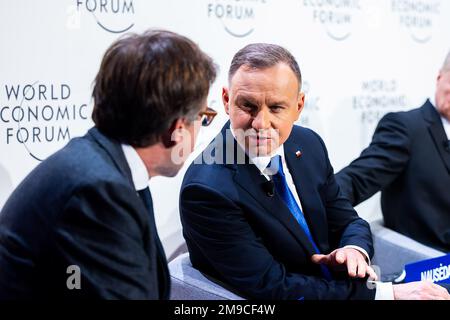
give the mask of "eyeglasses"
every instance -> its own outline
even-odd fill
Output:
[[[204,111],[201,111],[198,115],[201,119],[201,125],[205,127],[210,125],[217,113],[214,109],[207,107],[208,108]]]

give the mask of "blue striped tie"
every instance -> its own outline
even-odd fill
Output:
[[[285,175],[283,171],[281,156],[277,155],[271,159],[271,163],[269,164],[271,168],[277,168],[276,165],[278,165],[278,170],[276,174],[272,176],[276,190],[287,206],[292,214],[295,218],[308,237],[314,249],[316,254],[320,254],[320,251],[313,239],[305,218],[291,191],[288,186]],[[329,270],[325,265],[321,264],[322,273],[327,280],[333,279]]]

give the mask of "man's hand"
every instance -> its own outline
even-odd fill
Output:
[[[346,265],[349,276],[353,278],[359,277],[360,278],[365,278],[367,274],[371,280],[377,280],[377,276],[374,270],[368,264],[366,260],[364,255],[359,251],[353,248],[341,248],[335,250],[327,255],[320,254],[316,254],[312,256],[312,261],[317,264],[323,264],[327,265],[331,267],[340,266]]]
[[[402,284],[393,285],[394,295],[394,300],[450,300],[450,295],[446,289],[438,285],[425,281],[421,281],[419,282],[414,282]]]

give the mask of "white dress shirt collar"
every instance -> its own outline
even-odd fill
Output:
[[[284,161],[284,149],[283,145],[280,145],[272,154],[267,156],[263,156],[251,157],[246,151],[244,146],[241,146],[247,154],[249,157],[251,161],[259,170],[259,171],[267,177],[264,173],[265,168],[266,169],[270,162],[272,157],[279,155],[281,156],[283,163]],[[235,134],[233,129],[230,124],[230,130],[232,134],[236,141],[238,141]]]
[[[148,172],[144,163],[134,148],[130,145],[122,144],[121,146],[125,156],[127,162],[130,168],[133,182],[134,186],[137,191],[147,188],[149,183],[149,177]]]
[[[284,149],[283,145],[281,145],[271,154],[273,155],[268,156],[250,157],[251,160],[263,175],[264,171],[268,166],[272,158],[277,155],[281,156],[282,161],[284,162]]]
[[[441,115],[440,116],[444,129],[446,133],[447,139],[449,139],[450,141],[450,121]],[[440,114],[438,110],[437,109],[435,101],[435,97],[432,95],[433,96],[429,99],[432,105],[435,107],[439,114]]]
[[[450,121],[447,119],[441,116],[441,118],[445,132],[446,132],[447,138],[448,139],[450,140]]]

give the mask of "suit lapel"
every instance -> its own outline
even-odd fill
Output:
[[[233,162],[227,161],[227,166],[236,171],[233,177],[235,182],[259,204],[272,216],[279,220],[289,231],[305,250],[307,252],[312,255],[314,253],[314,249],[308,237],[283,201],[276,192],[272,197],[268,196],[265,191],[263,186],[267,181],[256,166],[250,162],[249,158],[237,143],[235,139],[226,138],[227,135],[231,134],[229,131],[229,123],[227,123],[220,134],[222,135],[223,147],[224,152],[223,159],[234,159]],[[232,151],[235,153],[234,157],[227,157],[226,153]],[[242,165],[242,159],[235,156],[244,154],[245,161]],[[228,144],[225,142],[228,140]]]
[[[145,204],[145,199],[142,203],[142,210],[148,213],[149,222],[152,236],[155,243],[158,273],[159,299],[169,299],[170,293],[170,280],[166,257],[164,250],[159,238],[156,227],[153,209],[153,202],[150,196],[149,210]],[[119,142],[114,141],[100,133],[96,127],[89,130],[88,135],[93,138],[95,142],[99,144],[106,151],[121,174],[128,180],[130,186],[134,191],[135,187],[132,178],[131,171],[128,164]],[[160,280],[164,279],[164,281]]]
[[[320,239],[327,239],[327,228],[323,228],[327,223],[325,218],[316,211],[323,205],[314,201],[318,196],[318,192],[314,187],[314,182],[309,178],[310,170],[307,166],[308,160],[308,154],[304,153],[298,142],[291,138],[286,141],[284,145],[285,153],[285,157],[289,171],[292,177],[302,206],[302,210],[309,227],[312,237],[321,250],[321,243]],[[301,156],[297,157],[297,152],[300,152]]]
[[[308,237],[283,201],[276,192],[272,197],[268,196],[264,191],[263,184],[268,180],[261,174],[256,166],[252,164],[237,165],[239,166],[234,176],[234,180],[239,186],[253,197],[256,202],[266,209],[268,213],[278,219],[290,232],[295,238],[304,248],[308,253],[313,254],[314,250]]]
[[[425,104],[422,107],[423,115],[428,124],[428,130],[431,136],[437,150],[446,168],[448,173],[450,174],[450,153],[445,148],[445,144],[448,140],[444,129],[442,123],[442,121],[439,114],[433,105],[427,100]]]
[[[157,250],[158,270],[158,277],[159,295],[159,299],[165,300],[169,300],[170,296],[170,280],[168,266],[166,257],[164,249],[159,237],[156,232],[154,236]],[[156,229],[155,227],[155,233]]]
[[[168,300],[170,295],[170,291],[169,285],[170,281],[168,268],[167,263],[166,255],[159,237],[158,234],[155,221],[153,207],[153,202],[151,194],[149,189],[148,195],[148,199],[145,199],[145,195],[142,199],[146,206],[148,213],[150,224],[151,235],[154,241],[156,249],[157,269],[157,280],[159,292],[159,299]]]

